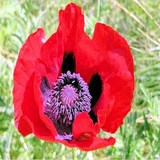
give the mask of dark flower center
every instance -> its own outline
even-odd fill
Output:
[[[54,87],[50,86],[49,82],[48,82],[47,78],[43,77],[42,79],[41,86],[40,88],[43,96],[44,106],[44,112],[51,120],[55,126],[57,130],[58,134],[57,138],[64,140],[62,139],[71,140],[72,138],[72,124],[77,115],[82,112],[87,111],[94,123],[98,122],[97,121],[97,116],[94,112],[93,109],[99,98],[102,92],[102,82],[101,78],[98,73],[96,73],[92,76],[90,81],[88,85],[86,84],[79,74],[74,73],[76,70],[75,58],[73,53],[72,52],[70,53],[65,53],[63,59],[62,67],[61,69],[62,73],[57,80],[53,86]]]
[[[55,126],[57,130],[59,135],[57,138],[70,140],[72,137],[71,131],[72,129],[72,124],[76,116],[81,112],[85,111],[89,113],[91,110],[91,96],[89,92],[88,86],[80,76],[80,75],[75,73],[71,73],[69,70],[67,73],[62,73],[55,84],[54,85],[52,89],[47,88],[50,90],[46,94],[44,93],[45,89],[43,89],[47,83],[43,80],[41,86],[42,86],[41,91],[43,91],[45,97],[44,104],[44,113],[51,119]]]

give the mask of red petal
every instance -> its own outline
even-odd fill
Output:
[[[17,127],[17,128],[21,128],[21,132],[24,128],[24,132],[22,134],[26,135],[29,134],[31,129],[30,128],[26,119],[27,118],[23,116],[21,107],[22,105],[25,89],[28,81],[31,75],[34,72],[35,68],[36,61],[40,56],[40,50],[43,43],[44,38],[44,34],[43,29],[38,29],[35,33],[31,34],[26,41],[20,51],[19,55],[14,72],[14,80],[13,97],[14,109],[15,123]],[[22,122],[19,121],[22,120]]]
[[[110,27],[103,24],[97,23],[95,27],[95,28],[92,40],[93,38],[93,40],[102,52],[100,52],[104,55],[108,51],[112,52],[114,57],[114,53],[118,53],[121,56],[123,56],[128,67],[128,69],[134,78],[134,71],[133,58],[131,53],[130,48],[126,40],[117,32]]]
[[[26,118],[30,124],[30,126],[32,129],[32,133],[33,133],[39,138],[47,140],[54,139],[52,133],[51,135],[51,131],[47,128],[45,123],[41,120],[41,118],[39,114],[39,106],[36,101],[36,99],[41,95],[37,94],[36,90],[34,90],[34,80],[36,81],[35,77],[35,73],[33,73],[30,77],[30,78],[26,84],[27,84],[26,87],[24,94],[22,105],[21,104],[22,115],[26,117]],[[24,126],[22,127],[25,129],[26,126]],[[19,124],[21,124],[20,122]]]
[[[80,75],[84,78],[85,82],[89,83],[90,80],[93,75],[95,74],[98,62],[98,54],[96,46],[94,44],[90,38],[84,33],[85,34],[81,35],[81,39],[78,44],[77,49],[75,51],[76,67],[76,72],[81,74]]]
[[[77,43],[77,42],[81,36],[81,35],[84,31],[84,17],[81,11],[81,8],[72,3],[70,3],[70,4],[66,6],[65,10],[60,10],[59,15],[59,25],[58,30],[62,30],[61,31],[64,37],[65,47],[65,52],[73,52],[75,50]]]
[[[113,104],[112,103],[110,96],[110,86],[106,83],[107,84],[103,84],[103,90],[101,95],[95,107],[94,106],[94,110],[98,118],[98,121],[100,125],[100,127],[103,127],[106,122],[106,117],[109,112],[109,104]]]
[[[102,127],[106,131],[114,133],[122,123],[124,118],[131,108],[131,104],[133,96],[134,84],[133,61],[133,59],[128,45],[126,41],[115,31],[111,28],[102,24],[97,24],[94,33],[93,40],[97,45],[101,54],[99,60],[98,72],[102,78],[103,84],[103,89],[102,94],[100,98],[95,107],[95,112],[97,113],[99,121]]]
[[[81,11],[81,8],[72,3],[68,5],[67,6],[64,11],[62,9],[59,13],[59,22],[60,22],[57,33],[58,32],[62,32],[62,35],[64,39],[64,49],[65,53],[70,53],[72,52],[74,54],[76,62],[76,72],[81,74],[81,75],[86,82],[89,82],[90,79],[93,74],[94,74],[96,65],[97,63],[97,54],[96,49],[94,44],[84,31],[84,17]]]
[[[48,75],[45,68],[42,64],[38,62],[36,66],[36,75],[34,79],[34,90],[33,88],[34,92],[34,98],[38,107],[37,110],[38,116],[39,114],[40,121],[45,124],[46,129],[44,128],[43,127],[44,132],[50,132],[47,134],[51,134],[51,136],[48,136],[44,134],[42,134],[41,138],[38,134],[34,134],[38,137],[44,140],[50,141],[54,141],[54,138],[57,134],[57,132],[51,120],[45,115],[43,111],[44,111],[43,108],[44,107],[43,103],[43,99],[42,94],[40,88],[41,83],[42,79],[43,75],[44,76],[48,79]]]
[[[48,79],[51,84],[56,80],[61,71],[62,62],[63,60],[64,51],[63,44],[64,46],[62,39],[61,31],[57,32],[50,37],[42,47],[41,52],[41,59],[40,57],[41,62],[45,65],[45,67],[47,74]]]
[[[107,138],[109,139],[104,138],[104,139],[97,137],[96,136],[93,140],[92,144],[91,144],[88,148],[86,144],[84,147],[80,147],[81,150],[88,151],[94,150],[102,148],[116,144],[115,143],[115,139],[113,137]]]
[[[14,71],[14,83],[13,96],[15,120],[16,127],[18,128],[19,132],[23,134],[25,136],[31,133],[33,133],[38,137],[44,140],[53,141],[54,141],[54,137],[56,133],[54,126],[50,124],[49,120],[45,116],[42,112],[40,107],[42,107],[43,103],[37,103],[37,101],[35,100],[41,99],[40,87],[40,83],[41,81],[39,78],[37,81],[37,77],[36,73],[38,69],[40,73],[41,71],[42,73],[43,67],[38,67],[37,64],[38,60],[40,57],[40,51],[42,47],[44,38],[44,34],[42,29],[38,29],[34,34],[31,34],[25,43],[20,51],[19,57]]]
[[[105,124],[103,127],[104,130],[114,133],[118,128],[119,126],[123,124],[123,120],[131,108],[131,104],[133,96],[133,85],[134,87],[133,79],[130,73],[131,72],[123,71],[125,72],[118,73],[112,77],[108,78],[109,79],[105,82],[110,85],[110,102],[107,109],[106,123]],[[118,84],[117,82],[118,80]]]
[[[90,118],[87,112],[83,112],[78,115],[77,116],[73,123],[73,126],[72,131],[74,139],[70,141],[61,140],[57,140],[57,141],[66,145],[70,147],[77,147],[82,150],[87,151],[89,151],[97,149],[106,147],[112,145],[114,145],[115,141],[116,140],[112,137],[111,137],[107,139],[105,137],[105,139],[95,136],[100,132],[99,123],[93,124],[93,122]]]
[[[78,115],[77,116],[73,123],[73,127],[72,130],[73,136],[76,140],[77,141],[72,141],[69,143],[67,144],[66,142],[65,144],[71,147],[77,147],[81,149],[81,150],[88,151],[97,149],[102,148],[107,146],[112,145],[115,143],[115,139],[111,137],[112,138],[107,139],[103,139],[95,136],[100,132],[100,129],[98,123],[94,124],[93,125],[93,121],[90,118],[87,112],[83,112]]]
[[[104,138],[96,137],[91,137],[93,138],[89,138],[84,140],[78,141],[79,140],[73,141],[75,140],[69,141],[62,141],[56,140],[59,142],[67,146],[72,148],[75,147],[79,148],[81,150],[86,151],[90,151],[102,148],[116,144],[115,143],[115,139],[112,137],[108,138],[108,139],[106,138],[102,139]]]
[[[94,126],[93,122],[89,116],[87,112],[84,112],[80,113],[80,114],[76,116],[76,118],[73,123],[72,134],[73,132],[73,137],[76,139],[81,138],[85,138],[86,135],[88,139],[88,137],[96,136],[96,133],[97,135],[100,131],[100,129],[98,125],[99,124],[95,124]]]
[[[30,122],[27,117],[23,116],[21,116],[19,120],[18,126],[17,127],[19,131],[23,136],[27,136],[28,134],[32,133],[31,123]]]

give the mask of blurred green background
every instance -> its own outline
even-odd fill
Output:
[[[126,118],[123,126],[119,128],[115,135],[117,141],[115,146],[102,149],[91,152],[82,152],[77,149],[70,149],[57,143],[47,143],[37,139],[32,134],[24,138],[19,134],[15,128],[13,120],[12,88],[13,86],[13,70],[18,54],[20,48],[30,33],[34,32],[38,26],[44,28],[47,38],[54,32],[55,32],[58,24],[58,10],[65,7],[70,1],[68,0],[0,0],[0,159],[58,159],[68,160],[72,159],[76,160],[83,159],[90,160],[127,159],[160,159],[160,0],[86,0],[77,0],[71,2],[75,2],[82,7],[83,12],[85,15],[86,31],[91,37],[93,32],[95,23],[98,21],[111,26],[123,35],[129,43],[134,57],[135,65],[135,70],[136,86],[132,110]],[[102,135],[106,136],[103,132]]]

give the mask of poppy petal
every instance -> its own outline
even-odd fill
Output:
[[[41,49],[41,55],[40,60],[43,64],[45,67],[47,74],[48,79],[51,84],[56,80],[61,71],[61,67],[63,59],[64,54],[64,50],[62,38],[62,34],[59,30],[59,32],[54,33],[43,45]]]
[[[65,52],[68,53],[73,52],[75,50],[77,43],[78,39],[82,36],[81,35],[84,31],[84,17],[81,11],[81,8],[76,5],[72,3],[70,3],[70,4],[66,6],[65,10],[60,10],[59,13],[59,24],[58,31],[61,31],[63,35],[65,44],[64,43]]]
[[[35,83],[34,81],[36,80],[35,75],[36,77],[35,72],[30,76],[30,79],[28,80],[24,94],[24,96],[21,108],[23,116],[25,116],[29,122],[32,129],[32,133],[33,133],[39,138],[46,140],[54,139],[53,136],[50,131],[46,126],[44,122],[41,119],[39,112],[39,104],[37,104],[36,100],[39,95],[37,95],[37,93],[34,88]],[[25,125],[24,128],[26,127]]]
[[[80,74],[86,82],[89,82],[90,79],[93,74],[94,74],[97,60],[97,54],[96,49],[94,44],[87,34],[84,31],[84,17],[81,11],[81,8],[72,3],[71,3],[64,9],[66,10],[61,10],[59,13],[59,25],[57,33],[58,32],[62,32],[62,33],[64,40],[64,50],[66,54],[68,54],[73,53],[76,62],[75,66],[76,68],[76,72]]]
[[[111,146],[115,144],[115,139],[113,137],[107,138],[109,139],[106,138],[102,139],[104,138],[95,137],[94,139],[93,137],[93,142],[92,143],[88,148],[86,144],[84,147],[80,147],[81,150],[88,151],[94,150],[102,148],[109,146]]]
[[[133,85],[134,87],[133,79],[130,73],[131,72],[123,71],[125,72],[118,73],[112,77],[108,78],[109,79],[105,82],[110,86],[110,102],[107,109],[106,113],[106,122],[104,126],[102,128],[106,131],[113,133],[117,130],[119,126],[123,124],[123,120],[131,108],[131,104],[133,96]],[[117,82],[118,79],[118,84]]]
[[[35,75],[36,75],[34,79],[34,95],[37,106],[38,106],[37,111],[38,114],[40,119],[42,122],[43,124],[44,122],[46,129],[47,127],[46,132],[49,132],[47,133],[52,135],[50,136],[48,136],[44,134],[41,134],[44,136],[40,139],[46,140],[53,141],[55,136],[57,135],[57,132],[52,122],[44,113],[44,100],[42,94],[41,87],[40,87],[44,76],[45,77],[48,79],[48,73],[47,73],[45,68],[43,64],[39,62],[37,62]]]
[[[70,141],[62,140],[57,139],[57,141],[66,145],[70,147],[76,147],[80,148],[80,149],[85,151],[89,151],[105,147],[112,145],[114,145],[115,141],[116,140],[112,137],[108,138],[109,139],[103,138],[105,139],[95,136],[100,132],[100,128],[98,123],[94,124],[93,125],[93,121],[90,118],[87,112],[83,112],[76,116],[76,118],[73,123],[72,134],[73,132],[73,140]]]
[[[76,66],[76,72],[80,74],[88,84],[91,79],[91,78],[96,72],[97,65],[98,63],[97,59],[98,55],[97,48],[92,41],[86,34],[82,34],[81,37],[81,39],[78,44],[77,48],[75,52]]]
[[[15,67],[14,74],[14,80],[13,97],[14,109],[15,121],[16,127],[20,129],[22,134],[25,135],[29,134],[31,131],[31,127],[30,129],[29,124],[26,117],[24,116],[23,115],[21,107],[23,102],[23,98],[19,98],[25,95],[24,94],[26,87],[28,81],[35,69],[36,60],[40,57],[40,50],[44,42],[44,34],[43,29],[38,29],[35,33],[31,34],[26,41],[20,51],[18,59]]]
[[[110,27],[104,24],[98,23],[97,23],[95,27],[95,28],[92,40],[93,40],[102,52],[100,53],[105,54],[106,54],[107,51],[111,51],[113,54],[114,56],[114,53],[118,53],[121,56],[123,56],[128,67],[128,69],[134,78],[134,71],[133,58],[131,53],[130,48],[126,40],[117,32]]]
[[[85,140],[77,141],[79,140],[73,141],[75,140],[69,141],[62,140],[64,141],[57,140],[57,142],[59,142],[67,146],[72,148],[75,147],[76,147],[84,151],[90,151],[102,148],[109,146],[111,146],[115,144],[115,139],[113,137],[107,138],[93,137]]]
[[[73,137],[76,139],[82,137],[80,138],[85,138],[85,136],[89,137],[96,136],[96,133],[97,135],[100,131],[99,125],[96,123],[97,124],[93,124],[93,122],[90,118],[90,117],[87,112],[84,112],[80,113],[80,114],[76,116],[76,118],[73,123],[72,129]]]
[[[102,127],[105,131],[113,133],[117,130],[119,126],[123,124],[123,120],[126,115],[131,109],[131,103],[133,96],[134,84],[133,63],[133,59],[128,45],[126,41],[115,31],[110,27],[103,24],[98,23],[96,26],[95,31],[93,36],[93,40],[99,48],[101,55],[99,59],[98,73],[99,73],[102,79],[103,83],[103,87],[102,94],[94,109],[97,115]]]

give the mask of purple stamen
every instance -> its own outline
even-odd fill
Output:
[[[57,137],[58,139],[62,139],[71,140],[72,138],[72,132],[71,134],[72,128],[72,124],[77,115],[83,111],[90,112],[91,108],[91,96],[88,89],[88,86],[80,76],[80,75],[75,73],[71,73],[69,70],[67,73],[63,73],[58,79],[56,83],[54,84],[52,89],[46,93],[51,93],[49,94],[43,94],[44,100],[44,113],[51,119],[57,130],[59,135]],[[42,86],[44,86],[43,83]]]

